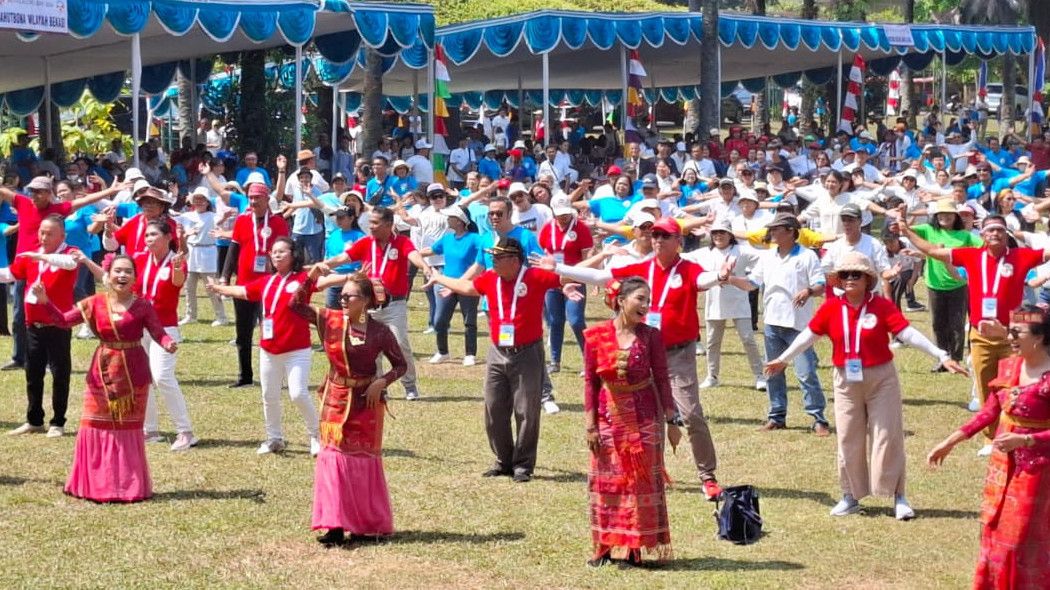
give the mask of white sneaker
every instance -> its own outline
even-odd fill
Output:
[[[474,355],[467,355],[463,358],[462,365],[465,366],[476,366],[476,359]]]
[[[194,436],[192,432],[183,432],[178,434],[173,444],[171,445],[170,450],[176,452],[186,451],[200,443],[199,439]]]
[[[415,401],[419,399],[420,395],[417,389],[406,390],[405,400],[410,401]]]
[[[850,495],[844,495],[837,505],[831,509],[830,514],[832,516],[845,516],[855,514],[860,511],[860,506],[858,501]]]
[[[450,360],[450,355],[437,352],[427,361],[431,364],[440,364]]]
[[[699,384],[699,388],[703,389],[715,387],[719,385],[718,377],[708,376]]]
[[[756,380],[755,385],[755,389],[761,391],[766,391],[768,387],[767,380],[761,378]]]
[[[287,444],[281,439],[271,439],[262,443],[257,450],[257,454],[261,455],[273,453],[279,453],[285,450]]]
[[[895,518],[898,520],[905,521],[913,519],[916,516],[914,511],[910,506],[905,497],[901,496],[895,497]]]
[[[316,437],[310,437],[310,453],[311,457],[317,457],[322,449],[320,439]]]
[[[213,327],[220,327],[224,326],[229,325],[229,321],[225,319],[215,319],[210,325]]]
[[[237,346],[237,342],[236,339],[232,339],[227,343],[232,346]]]
[[[149,444],[154,443],[166,443],[166,439],[161,433],[157,432],[145,432],[144,437],[145,443]]]
[[[14,436],[35,433],[40,433],[44,432],[44,426],[33,426],[28,423],[24,423],[24,424],[8,432],[8,435]]]
[[[696,349],[696,356],[706,356],[707,352],[704,344],[697,342]]]
[[[181,318],[178,323],[180,326],[194,323],[197,321],[196,318],[192,318],[192,317],[187,316],[182,318]]]
[[[987,457],[992,454],[993,448],[991,444],[987,444],[977,451],[977,456],[982,457]]]
[[[46,434],[46,438],[58,438],[64,436],[65,432],[63,427],[59,426],[50,426]]]
[[[427,335],[435,333],[435,329],[432,327],[427,327],[422,333],[422,334]]]
[[[560,408],[554,400],[550,400],[543,402],[543,408],[546,414],[556,414],[560,412]]]
[[[972,397],[968,405],[968,410],[971,412],[977,412],[981,410],[981,405],[979,401],[976,397]]]
[[[76,339],[89,339],[93,338],[93,334],[86,324],[82,325],[76,335]]]

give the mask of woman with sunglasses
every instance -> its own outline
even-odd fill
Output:
[[[981,512],[982,533],[973,588],[1045,588],[1050,572],[1050,525],[1050,429],[1050,351],[1050,315],[1039,307],[1025,306],[1011,313],[1009,328],[1004,327],[998,320],[982,320],[982,328],[989,337],[1008,338],[1014,356],[998,362],[998,376],[988,383],[992,391],[980,412],[929,452],[927,463],[933,467],[940,466],[956,445],[998,422],[998,427],[988,465]]]
[[[312,529],[328,529],[318,540],[327,546],[343,544],[347,534],[362,536],[385,536],[394,533],[392,511],[382,463],[382,440],[387,388],[407,371],[407,365],[396,337],[386,325],[369,317],[367,311],[377,305],[372,281],[360,274],[346,275],[341,288],[340,309],[324,309],[311,306],[308,302],[323,268],[314,266],[287,305],[300,319],[315,326],[330,364],[319,393],[321,407],[320,426],[322,448],[316,462]],[[392,368],[382,376],[376,376],[377,359],[381,353],[389,362]]]
[[[912,327],[892,302],[874,292],[879,277],[870,259],[859,252],[851,252],[842,257],[834,269],[834,276],[843,292],[841,297],[829,296],[810,322],[785,351],[765,365],[767,376],[781,372],[794,357],[813,346],[821,336],[829,336],[833,348],[835,414],[837,430],[839,478],[843,494],[841,501],[831,511],[831,516],[846,516],[860,511],[859,500],[871,494],[894,497],[895,515],[898,520],[908,520],[916,516],[905,496],[905,461],[901,386],[889,344],[893,338],[935,357],[952,373],[967,374],[966,370]]]

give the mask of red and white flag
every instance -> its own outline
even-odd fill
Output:
[[[855,58],[849,74],[847,91],[843,101],[838,129],[853,135],[853,123],[856,119],[859,108],[859,99],[863,89],[866,66],[865,60],[858,54]]]
[[[896,116],[900,107],[901,91],[901,77],[899,69],[895,69],[889,75],[886,113],[890,116]]]

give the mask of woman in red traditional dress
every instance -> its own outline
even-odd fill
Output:
[[[668,422],[668,438],[673,448],[678,444],[682,422],[671,396],[666,357],[658,329],[647,326],[645,320],[650,304],[650,288],[644,280],[634,277],[621,281],[613,280],[606,289],[606,304],[617,312],[617,317],[585,330],[585,418],[588,446],[591,451],[589,482],[591,522],[594,551],[588,564],[595,567],[614,562],[626,565],[638,565],[645,556],[662,562],[672,558],[669,525],[666,507],[663,453],[663,420]]]
[[[1026,306],[1012,314],[1008,330],[996,321],[981,321],[980,330],[1000,339],[1005,333],[1016,356],[999,361],[997,377],[988,384],[995,394],[989,395],[982,410],[930,452],[927,462],[932,466],[940,465],[955,446],[998,421],[998,428],[987,470],[981,514],[982,529],[981,546],[973,588],[978,589],[1046,589],[1050,574],[1050,349],[1050,313],[1033,306]]]
[[[320,425],[322,449],[316,461],[312,530],[329,529],[317,540],[327,546],[342,544],[348,535],[367,536],[385,536],[394,533],[392,511],[382,463],[382,434],[386,407],[385,390],[406,372],[407,365],[395,336],[388,327],[368,316],[367,310],[377,305],[372,284],[364,275],[347,275],[340,294],[341,309],[315,308],[308,303],[321,269],[314,267],[289,304],[291,309],[315,325],[331,366],[319,390],[321,410]],[[393,367],[384,375],[376,377],[377,358],[382,353]]]
[[[144,299],[134,296],[135,267],[131,258],[121,255],[111,260],[104,276],[110,290],[81,301],[65,314],[50,302],[41,284],[34,286],[33,292],[63,327],[71,328],[84,321],[101,341],[93,356],[87,375],[80,429],[77,434],[73,464],[64,491],[73,496],[99,502],[136,502],[152,497],[152,487],[145,449],[143,425],[151,378],[148,356],[141,345],[144,330],[169,353],[175,353],[177,344],[165,331],[152,306]],[[82,264],[92,264],[84,258]]]

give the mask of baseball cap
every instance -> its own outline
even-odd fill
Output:
[[[432,183],[427,186],[426,193],[429,197],[432,193],[438,193],[445,194],[445,188],[442,184],[438,183]]]
[[[486,253],[491,255],[510,254],[514,254],[520,257],[524,255],[523,247],[519,241],[513,238],[503,237],[491,248],[486,249]]]
[[[483,151],[486,152],[495,152],[496,150],[496,146],[490,143],[485,145]]]
[[[420,139],[415,142],[415,149],[430,149],[434,146],[425,139]]]
[[[265,185],[266,183],[265,177],[259,172],[250,172],[245,181],[245,186],[257,183]]]
[[[28,183],[25,188],[30,191],[35,190],[46,190],[50,191],[53,190],[53,182],[51,178],[46,176],[37,176]]]
[[[197,197],[202,197],[207,200],[210,200],[210,195],[208,190],[204,187],[198,187],[194,189],[190,195],[191,200]]]
[[[619,166],[613,165],[608,167],[606,171],[607,176],[614,176],[622,174],[622,170]]]
[[[514,182],[509,185],[508,191],[508,195],[512,195],[518,193],[528,193],[528,191],[523,183],[519,182]]]
[[[653,232],[661,231],[668,234],[676,236],[680,235],[681,229],[677,221],[670,217],[662,217],[654,223]]]
[[[727,218],[723,217],[715,221],[710,230],[711,232],[720,231],[732,233],[731,222]]]
[[[457,206],[450,206],[440,210],[440,213],[448,217],[454,217],[461,220],[465,224],[469,224],[469,220],[466,214],[461,207]]]
[[[497,188],[503,190],[508,189],[511,185],[511,181],[506,178],[502,178],[497,181]]]
[[[571,202],[567,196],[560,196],[552,199],[550,203],[550,206],[555,216],[568,215],[576,215],[576,210],[572,207]]]
[[[655,224],[656,220],[654,216],[649,213],[643,212],[639,212],[632,216],[631,219],[632,220],[631,224],[633,228],[637,228],[647,223]]]
[[[847,217],[860,219],[861,215],[861,209],[857,204],[853,203],[848,203],[842,207],[840,211],[840,217]]]
[[[800,224],[796,216],[787,212],[776,213],[773,221],[768,224],[766,228],[780,227],[784,227],[796,229],[800,229]]]
[[[642,182],[641,189],[654,189],[658,188],[658,182],[656,176],[653,174],[648,174],[643,177]]]

